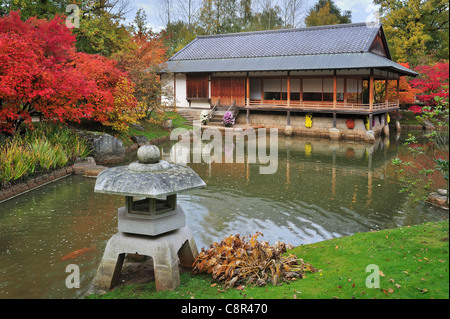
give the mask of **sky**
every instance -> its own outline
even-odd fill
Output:
[[[152,28],[154,31],[158,31],[162,28],[163,24],[160,17],[159,9],[161,0],[130,0],[130,12],[127,16],[127,21],[133,21],[136,12],[139,8],[143,8],[147,16],[148,22],[148,26]],[[372,22],[374,9],[376,8],[373,4],[373,0],[333,0],[341,10],[352,10],[352,22]],[[305,4],[302,9],[306,12],[309,8],[315,4],[318,0],[303,0]]]

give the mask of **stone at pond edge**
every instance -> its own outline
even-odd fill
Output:
[[[93,149],[93,156],[96,162],[101,164],[112,163],[116,163],[120,162],[124,159],[125,155],[125,149],[123,145],[122,141],[108,134],[102,134],[97,137],[93,137],[91,144]]]
[[[433,192],[429,194],[428,199],[429,202],[433,204],[437,205],[445,209],[447,209],[449,208],[449,204],[447,200],[447,191],[444,189],[440,189],[436,191],[438,192]]]
[[[293,132],[293,130],[292,126],[286,126],[285,129],[284,134],[287,136],[292,136]]]
[[[146,136],[140,135],[133,135],[132,137],[131,135],[131,140],[136,143],[140,146],[146,145],[149,144],[149,141]]]

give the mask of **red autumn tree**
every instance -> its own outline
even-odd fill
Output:
[[[61,17],[57,16],[51,20],[31,18],[26,21],[21,21],[19,12],[12,12],[7,16],[0,18],[0,131],[13,133],[22,122],[31,123],[31,115],[34,111],[53,121],[78,121],[83,118],[90,118],[119,129],[126,129],[126,125],[116,123],[118,121],[134,122],[137,102],[133,95],[134,86],[127,78],[128,74],[116,68],[116,62],[97,55],[79,53],[75,51],[75,39]],[[123,102],[119,108],[116,98]],[[117,114],[128,114],[126,118]]]
[[[407,105],[414,104],[416,100],[416,94],[420,92],[410,85],[408,77],[400,77],[399,84],[399,90],[398,97],[400,105]],[[379,102],[384,102],[386,98],[385,97],[385,81],[375,81],[375,99]],[[397,80],[390,80],[388,83],[388,88],[387,92],[389,101],[397,101]],[[399,63],[399,64],[409,69],[409,63]]]
[[[412,87],[418,90],[418,96],[419,101],[426,105],[432,106],[436,105],[435,97],[448,97],[448,91],[443,90],[443,86],[449,86],[449,62],[440,62],[433,65],[425,65],[417,66],[415,70],[420,74],[420,76],[410,81]]]

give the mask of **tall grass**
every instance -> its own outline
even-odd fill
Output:
[[[25,132],[23,136],[18,135],[8,140],[2,145],[0,145],[0,189],[4,187],[7,183],[11,183],[22,179],[26,179],[27,176],[43,173],[63,166],[72,161],[77,157],[85,157],[90,154],[90,149],[86,141],[72,131],[62,126],[43,123],[36,126],[34,130]]]

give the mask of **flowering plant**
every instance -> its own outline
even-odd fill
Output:
[[[354,128],[355,124],[354,118],[348,118],[345,120],[347,127],[347,128],[352,129]]]
[[[230,111],[226,111],[223,117],[223,125],[227,127],[230,127],[234,125],[235,123],[235,118],[234,120],[232,113]]]
[[[313,114],[309,113],[305,115],[305,125],[307,128],[311,128],[312,126],[312,115]]]
[[[209,119],[209,117],[208,119],[209,111],[207,110],[203,110],[200,115],[200,120],[203,125],[206,125]]]

